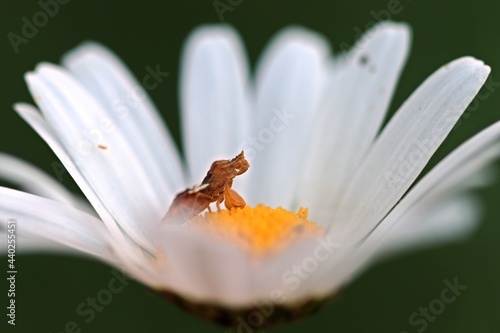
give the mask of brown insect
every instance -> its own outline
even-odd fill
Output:
[[[177,195],[169,209],[163,220],[166,221],[174,219],[187,220],[201,213],[206,209],[211,211],[209,204],[215,201],[217,210],[220,210],[220,204],[224,201],[226,208],[230,209],[234,207],[239,208],[245,207],[246,204],[244,200],[237,192],[232,189],[233,179],[247,171],[250,165],[244,156],[243,151],[231,160],[221,160],[213,162],[207,174],[200,185],[189,188]]]

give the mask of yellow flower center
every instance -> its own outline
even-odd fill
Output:
[[[323,234],[324,229],[307,219],[308,211],[306,208],[300,208],[297,213],[290,212],[280,207],[276,208],[272,208],[264,205],[258,205],[254,207],[233,208],[228,210],[221,210],[214,212],[208,212],[190,219],[189,226],[198,228],[222,239],[231,241],[250,253],[256,255],[260,255],[274,253],[284,248],[291,243],[304,238]]]

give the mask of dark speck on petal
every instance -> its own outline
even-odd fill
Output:
[[[363,66],[367,65],[369,61],[369,59],[367,55],[362,55],[359,60],[360,65]]]

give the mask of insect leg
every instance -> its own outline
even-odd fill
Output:
[[[220,211],[221,210],[220,205],[224,200],[224,193],[221,193],[217,199],[216,202],[217,211]]]

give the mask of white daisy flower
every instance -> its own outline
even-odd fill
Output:
[[[86,196],[85,202],[37,169],[8,155],[0,155],[0,174],[33,194],[0,187],[0,220],[4,228],[8,219],[17,219],[22,236],[35,248],[43,248],[42,237],[85,253],[116,266],[198,316],[241,329],[259,328],[305,315],[336,294],[366,267],[387,253],[425,244],[457,239],[472,230],[478,220],[478,204],[468,192],[472,187],[489,182],[483,171],[499,153],[500,122],[493,125],[459,147],[410,188],[485,81],[491,69],[471,56],[458,59],[437,70],[406,100],[386,126],[381,127],[410,46],[410,30],[405,24],[383,23],[372,29],[347,54],[332,56],[325,38],[303,28],[287,28],[274,38],[258,62],[254,79],[249,73],[248,64],[239,35],[229,26],[207,26],[197,29],[189,38],[183,54],[180,89],[184,160],[180,156],[173,141],[142,86],[118,58],[99,44],[84,44],[64,57],[61,66],[43,63],[25,77],[37,106],[16,103],[15,109],[52,149]],[[230,208],[198,215],[204,209],[224,199]],[[233,159],[242,149],[246,154],[214,167],[200,186],[213,161]],[[177,194],[192,188],[180,195],[166,216]]]

